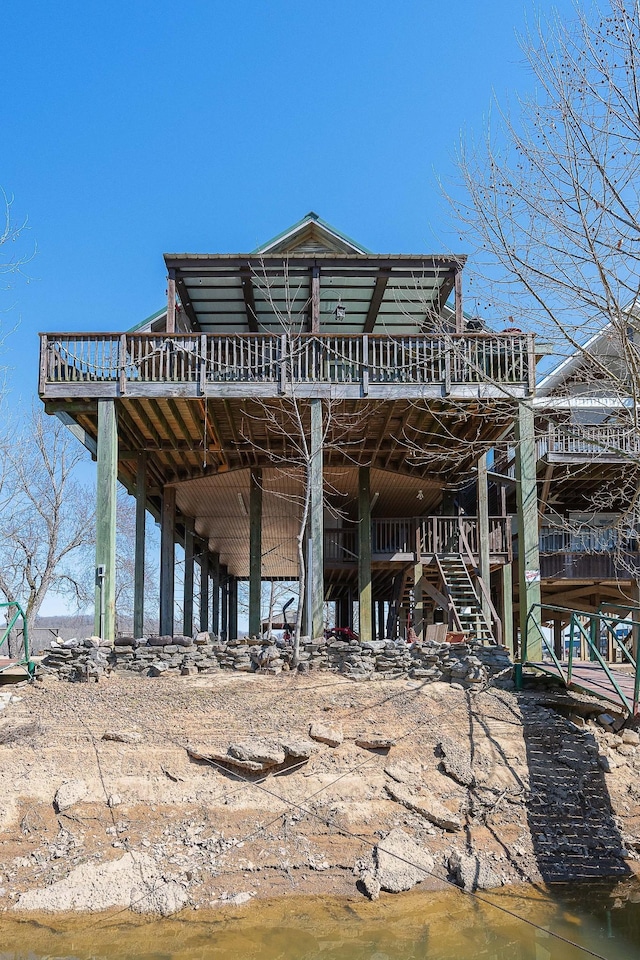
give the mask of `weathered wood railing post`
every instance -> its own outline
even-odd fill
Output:
[[[373,639],[372,626],[372,596],[371,573],[371,509],[370,486],[370,467],[359,467],[358,474],[358,505],[359,509],[358,518],[358,579],[359,601],[359,633],[361,642],[369,642]]]
[[[261,636],[262,543],[262,470],[252,470],[250,474],[249,513],[250,556],[249,561],[249,618],[248,627],[250,636]]]
[[[311,607],[310,628],[312,638],[323,637],[324,621],[323,615],[324,605],[324,571],[323,528],[324,524],[323,477],[323,418],[322,399],[316,398],[310,400],[310,514],[309,523],[311,538],[313,544],[311,570],[307,570],[307,575],[310,579],[311,589]]]

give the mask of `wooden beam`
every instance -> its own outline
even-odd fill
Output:
[[[376,279],[363,330],[365,334],[373,332],[379,311],[390,276],[390,271],[381,269],[379,275]]]
[[[69,430],[85,447],[89,452],[94,460],[97,456],[97,442],[85,429],[76,422],[70,414],[63,410],[56,412],[57,417]],[[109,403],[114,401],[101,401]]]
[[[554,467],[552,463],[548,463],[546,467],[544,480],[543,482],[539,505],[539,527],[542,526],[548,503]]]
[[[310,275],[310,333],[320,333],[320,269],[316,264],[311,268]]]
[[[255,295],[251,275],[249,268],[243,268],[240,272],[243,296],[249,332],[258,332],[259,328],[258,321],[258,317],[255,302]]]
[[[250,477],[249,512],[250,536],[249,604],[249,635],[254,636],[261,636],[261,601],[262,579],[262,470],[251,470]]]
[[[160,634],[173,636],[174,632],[175,548],[175,528],[176,494],[175,488],[171,486],[165,486],[162,497],[160,563]]]
[[[183,606],[183,635],[190,637],[193,635],[194,570],[194,533],[190,524],[185,526],[184,545],[184,573]]]
[[[146,516],[147,482],[147,459],[145,453],[140,453],[137,460],[136,479],[135,561],[134,574],[134,594],[133,627],[134,637],[141,638],[144,634],[144,601],[145,579],[145,538]]]
[[[518,413],[516,421],[516,489],[518,524],[519,609],[521,639],[527,641],[527,659],[537,661],[542,660],[542,642],[535,624],[540,624],[540,605],[541,597],[537,494],[536,471],[536,451],[533,409],[530,404],[522,402],[518,406]],[[530,613],[532,623],[528,620]]]
[[[172,335],[175,331],[176,305],[176,292],[175,271],[171,268],[168,273],[167,290],[167,309],[166,332]]]
[[[311,612],[310,625],[312,638],[319,638],[323,637],[324,621],[323,613],[324,597],[324,571],[323,548],[324,511],[323,488],[323,417],[322,400],[313,398],[310,402],[310,454],[311,458],[310,469],[310,535],[313,546],[311,571],[307,571],[307,576],[311,576]]]
[[[184,279],[180,276],[176,276],[176,288],[183,308],[185,313],[189,319],[195,332],[200,332],[201,328],[195,309],[190,297]]]
[[[370,468],[365,466],[358,469],[358,580],[359,602],[359,629],[360,643],[373,641],[372,616],[371,556],[372,552],[371,533]]]
[[[96,578],[94,632],[103,639],[113,642],[115,638],[115,589],[116,567],[116,496],[117,474],[117,426],[115,400],[98,401],[97,477],[96,494]]]

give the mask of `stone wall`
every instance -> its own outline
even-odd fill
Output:
[[[291,669],[293,646],[282,641],[272,643],[252,638],[225,641],[208,633],[201,633],[194,640],[186,637],[151,637],[147,639],[119,638],[114,646],[104,644],[97,637],[66,642],[47,651],[41,666],[48,672],[55,672],[60,678],[73,681],[95,678],[114,672],[132,672],[145,676],[210,674],[222,670],[264,673],[274,675]],[[483,682],[499,673],[509,680],[512,665],[507,648],[500,646],[487,646],[471,641],[467,643],[379,641],[367,643],[301,638],[298,671],[325,670],[360,679],[390,679],[404,675],[427,681],[443,680],[469,685]]]

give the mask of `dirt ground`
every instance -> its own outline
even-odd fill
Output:
[[[137,678],[113,676],[98,683],[73,684],[52,680],[12,687],[13,699],[0,714],[0,909],[56,908],[57,899],[28,901],[32,894],[56,891],[70,877],[92,877],[108,864],[142,863],[156,878],[182,892],[179,904],[201,907],[289,893],[361,896],[358,885],[363,863],[378,840],[397,826],[434,856],[434,874],[423,883],[437,886],[453,876],[455,854],[472,858],[491,880],[483,885],[633,875],[640,849],[640,747],[581,719],[604,709],[549,689],[471,689],[406,679],[361,683],[326,673],[271,676],[223,673],[203,677]],[[338,728],[344,738],[337,747],[317,742],[310,757],[275,772],[252,773],[194,759],[189,753],[226,752],[231,743],[308,737],[312,722]],[[366,749],[355,741],[378,736],[395,741],[388,749]],[[86,904],[75,898],[73,908],[92,907],[89,891]],[[443,829],[443,809],[452,822]]]

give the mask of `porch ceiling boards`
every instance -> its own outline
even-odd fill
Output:
[[[178,484],[176,496],[177,506],[182,515],[194,518],[196,535],[208,540],[210,549],[220,554],[220,560],[234,576],[247,577],[249,570],[249,507],[250,471],[246,469],[212,476]],[[303,487],[301,471],[267,468],[262,473],[262,577],[297,577],[296,539],[302,508]],[[371,470],[371,493],[376,497],[372,513],[373,519],[389,516],[415,517],[432,513],[440,498],[440,487],[436,482],[406,477],[400,485],[396,474],[388,471]],[[324,476],[326,500],[325,523],[326,536],[343,522],[357,521],[358,471],[356,466],[325,468]]]
[[[323,333],[414,333],[424,329],[433,329],[441,320],[445,304],[454,287],[456,272],[462,268],[466,258],[431,255],[371,255],[324,253],[311,254],[241,255],[165,254],[165,262],[192,328],[206,333],[282,332],[283,327],[301,331],[310,330],[313,277],[318,281],[319,299],[318,324]],[[339,304],[345,310],[335,312]]]
[[[590,460],[577,462],[570,458],[550,464],[545,458],[539,460],[537,466],[538,482],[541,502],[547,515],[553,512],[580,511],[617,512],[627,509],[640,484],[640,467],[632,461],[607,460],[594,457]]]
[[[137,454],[146,452],[150,489],[233,470],[278,465],[280,458],[300,463],[294,439],[300,434],[291,418],[291,406],[284,400],[263,401],[215,398],[123,398],[117,401],[120,476],[131,485],[135,479]],[[419,479],[435,476],[439,482],[453,484],[467,472],[486,446],[497,438],[509,422],[505,403],[427,401],[395,401],[339,401],[330,405],[331,426],[325,443],[324,466],[367,465]],[[95,400],[47,401],[46,406],[49,413],[61,413],[81,427],[90,443],[97,439],[97,404]],[[300,404],[307,417],[306,403]]]

